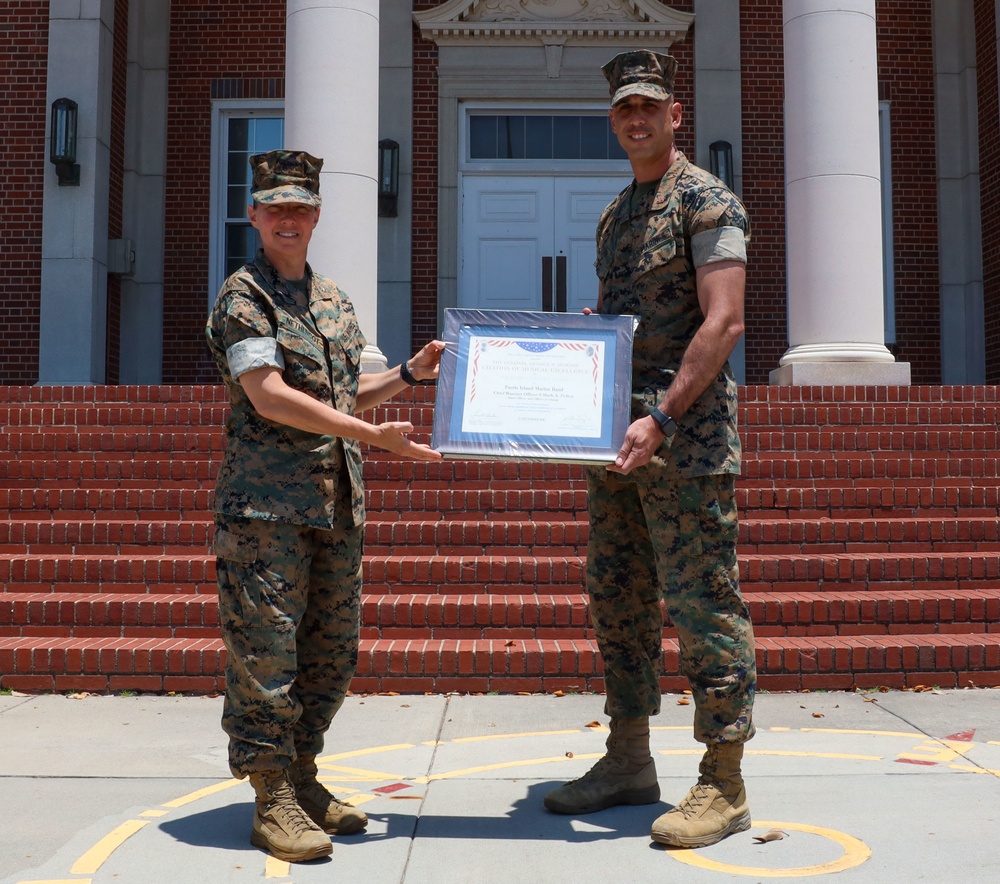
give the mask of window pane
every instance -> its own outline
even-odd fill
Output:
[[[229,122],[229,150],[246,152],[248,145],[248,120],[244,118],[237,119],[231,118]]]
[[[607,155],[609,159],[622,160],[627,160],[627,155],[619,143],[616,135],[612,131],[608,120],[607,130],[608,146],[608,151]]]
[[[255,256],[259,245],[259,241],[256,230],[247,223],[234,223],[226,226],[226,265],[225,272],[227,276],[237,270],[244,264]]]
[[[561,159],[577,159],[581,158],[580,143],[580,118],[575,116],[555,116],[553,120],[553,146],[554,156]]]
[[[610,128],[609,120],[605,117],[582,117],[581,122],[581,157],[585,159],[608,159],[608,135]]]
[[[625,160],[626,156],[610,129],[610,122],[606,114],[596,112],[591,114],[569,115],[561,114],[503,115],[475,114],[470,116],[469,159],[476,160],[510,159]]]
[[[256,118],[252,122],[250,146],[252,154],[261,153],[282,147],[283,141],[283,118]]]
[[[552,118],[548,116],[527,116],[525,120],[525,158],[540,159],[553,158],[552,143]]]
[[[240,219],[246,217],[246,213],[247,207],[250,203],[250,188],[249,184],[232,186],[227,187],[226,219]]]
[[[498,117],[472,116],[470,120],[470,157],[474,159],[497,159],[497,131]],[[506,118],[500,117],[501,122]]]
[[[247,152],[243,151],[236,152],[231,150],[228,156],[228,185],[238,185],[248,183],[250,178],[250,171]]]

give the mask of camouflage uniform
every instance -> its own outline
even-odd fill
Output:
[[[623,476],[596,467],[588,470],[590,529],[587,576],[591,613],[604,663],[607,695],[605,712],[613,718],[637,718],[659,713],[662,658],[662,599],[679,637],[681,670],[689,679],[696,704],[695,737],[704,743],[745,741],[753,735],[751,713],[756,680],[752,626],[739,589],[736,554],[737,522],[734,487],[741,460],[735,382],[729,364],[678,422],[678,428],[649,463]],[[746,260],[738,229],[749,234],[749,222],[741,202],[721,183],[679,154],[657,186],[634,202],[634,182],[607,207],[598,224],[596,269],[602,285],[601,313],[634,315],[640,318],[634,338],[632,420],[640,419],[661,400],[703,318],[696,292],[696,267],[718,260]]]
[[[364,340],[351,303],[333,282],[307,268],[306,292],[284,283],[261,251],[256,258],[226,280],[206,327],[210,347],[228,391],[232,408],[226,427],[227,447],[217,478],[215,535],[222,632],[228,653],[227,686],[223,725],[230,738],[230,766],[235,776],[285,767],[297,756],[318,754],[333,716],[342,703],[357,663],[364,512],[361,454],[357,441],[313,434],[269,421],[256,412],[230,366],[236,352],[242,353],[242,371],[269,365],[281,367],[285,383],[348,415],[354,412]]]

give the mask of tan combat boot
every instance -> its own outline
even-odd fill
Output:
[[[711,845],[734,833],[744,831],[751,826],[751,818],[740,768],[744,744],[723,743],[709,745],[700,764],[699,780],[678,805],[654,821],[650,835],[655,842],[677,847],[693,848]]]
[[[332,853],[332,844],[328,836],[313,822],[296,801],[295,794],[286,772],[281,769],[250,774],[250,781],[257,796],[250,840],[253,845],[264,849],[279,859],[289,862],[301,862],[315,859]]]
[[[365,814],[351,805],[336,798],[317,780],[318,767],[315,763],[315,755],[304,755],[298,757],[291,765],[288,772],[298,802],[315,823],[328,834],[341,835],[353,834],[365,828],[368,821]]]
[[[607,752],[584,776],[551,791],[544,798],[545,807],[553,812],[567,814],[586,814],[617,805],[638,805],[654,803],[659,800],[660,793],[654,762],[649,751],[649,728],[648,717],[632,719],[611,719],[610,733],[606,742]]]

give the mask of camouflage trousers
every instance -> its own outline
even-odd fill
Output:
[[[215,530],[220,626],[227,651],[226,688],[222,725],[229,737],[229,763],[234,776],[242,778],[254,772],[286,767],[297,755],[321,753],[325,732],[342,704],[357,665],[359,630],[363,528],[352,526],[349,507],[342,526],[332,530],[217,514]]]
[[[604,665],[607,698],[604,712],[615,719],[659,714],[661,702],[659,681],[663,660],[662,641],[664,608],[678,634],[680,669],[689,681],[695,704],[694,736],[700,742],[743,742],[753,736],[752,709],[756,685],[754,637],[748,610],[740,592],[736,548],[738,530],[734,476],[727,474],[692,478],[664,477],[662,460],[657,459],[624,477],[595,468],[588,471],[590,530],[588,546],[587,580],[591,616]]]

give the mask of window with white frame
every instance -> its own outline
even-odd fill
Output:
[[[253,257],[260,246],[258,235],[247,219],[247,207],[250,201],[251,172],[248,160],[252,155],[283,147],[284,135],[283,108],[279,105],[262,107],[241,102],[220,102],[216,105],[213,168],[212,235],[210,246],[210,304],[225,278]]]

